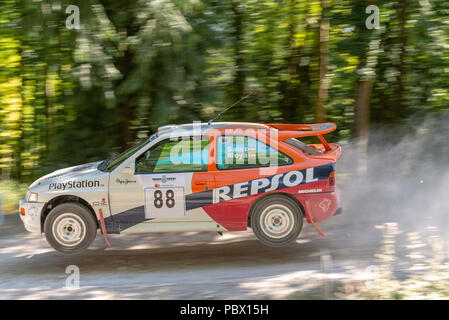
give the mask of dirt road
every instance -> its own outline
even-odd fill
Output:
[[[436,239],[449,244],[449,210],[447,157],[432,157],[416,148],[418,142],[433,150],[438,150],[448,138],[445,134],[428,139],[420,133],[401,140],[398,144],[385,149],[385,140],[392,136],[387,133],[378,137],[377,147],[369,156],[370,170],[359,177],[354,173],[358,151],[351,142],[346,146],[338,165],[337,181],[341,189],[343,214],[318,224],[328,237],[322,239],[310,224],[306,226],[295,244],[285,248],[268,248],[259,243],[251,231],[225,234],[221,237],[214,233],[163,234],[141,235],[119,235],[110,237],[112,248],[108,250],[100,234],[88,252],[75,256],[65,256],[51,249],[43,236],[31,235],[25,231],[17,215],[7,215],[0,227],[0,299],[23,298],[69,298],[115,299],[130,298],[155,299],[201,299],[326,298],[331,285],[342,285],[347,293],[353,283],[364,284],[372,275],[370,266],[380,263],[374,256],[382,247],[384,229],[377,228],[387,223],[398,223],[398,234],[395,240],[393,273],[400,279],[405,277],[410,270],[420,270],[433,253],[430,243]],[[65,272],[68,265],[76,265],[80,270],[80,289],[65,289],[67,276]],[[435,147],[430,147],[432,140]],[[444,259],[449,260],[444,252]]]
[[[362,281],[368,276],[366,270],[373,261],[373,255],[378,248],[373,242],[373,232],[381,236],[373,227],[365,242],[358,236],[357,241],[351,242],[352,233],[345,229],[344,214],[319,225],[327,234],[327,238],[321,238],[311,225],[306,226],[296,243],[287,248],[275,249],[261,245],[251,231],[231,233],[222,235],[205,232],[199,233],[110,236],[111,248],[107,248],[100,234],[92,247],[85,253],[74,256],[68,256],[57,253],[48,245],[44,237],[27,233],[16,215],[8,215],[0,229],[0,299],[17,299],[21,298],[36,299],[51,298],[74,299],[82,298],[93,299],[121,299],[125,298],[160,299],[261,299],[295,297],[322,298],[324,288],[346,281]],[[80,286],[77,290],[65,288],[68,275],[65,271],[68,265],[76,265],[80,270]]]

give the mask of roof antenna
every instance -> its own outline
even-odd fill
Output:
[[[230,106],[226,108],[226,109],[222,111],[213,118],[212,119],[208,121],[208,125],[209,125],[223,114],[227,111],[247,98],[252,95],[252,92],[250,92],[250,93],[240,99]]]

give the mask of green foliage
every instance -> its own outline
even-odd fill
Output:
[[[18,213],[19,201],[25,198],[26,193],[28,185],[26,184],[21,184],[14,181],[0,181],[0,195],[2,203],[2,208],[0,208],[0,212],[2,210],[3,213]]]
[[[0,179],[30,182],[41,175],[62,167],[102,159],[127,148],[156,129],[160,125],[210,119],[216,113],[248,93],[254,94],[219,120],[302,123],[314,122],[318,86],[319,42],[318,36],[319,18],[323,16],[330,21],[328,64],[325,79],[328,91],[326,106],[327,120],[337,123],[339,131],[333,134],[332,139],[344,139],[351,136],[355,118],[355,92],[358,81],[369,78],[375,82],[372,92],[368,98],[371,104],[371,121],[374,125],[396,123],[415,111],[438,112],[448,107],[449,54],[448,1],[430,0],[415,2],[385,0],[377,1],[381,14],[380,30],[368,30],[365,26],[365,9],[372,1],[332,1],[323,13],[320,0],[288,0],[282,1],[260,0],[225,1],[207,0],[120,1],[94,0],[79,2],[81,29],[67,29],[65,8],[72,2],[66,0],[3,0],[0,4]]]

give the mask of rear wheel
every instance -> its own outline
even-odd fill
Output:
[[[44,224],[44,232],[47,240],[53,248],[62,253],[71,254],[78,253],[86,249],[95,239],[97,232],[97,222],[89,210],[84,206],[77,203],[64,203],[51,210]]]
[[[255,234],[262,243],[268,246],[279,247],[287,245],[295,241],[301,231],[303,223],[303,215],[301,209],[294,200],[286,196],[280,195],[274,195],[267,197],[255,204],[251,214],[251,226]]]

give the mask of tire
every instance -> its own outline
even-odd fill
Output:
[[[58,251],[65,254],[73,254],[78,253],[88,248],[91,243],[95,240],[97,232],[97,221],[89,210],[84,206],[77,203],[63,203],[52,209],[45,220],[44,227],[44,233],[49,244]]]
[[[273,195],[265,198],[255,204],[251,211],[251,227],[254,233],[263,244],[272,247],[280,247],[285,246],[295,241],[300,233],[303,225],[303,214],[301,209],[295,201],[287,196],[279,195]]]

